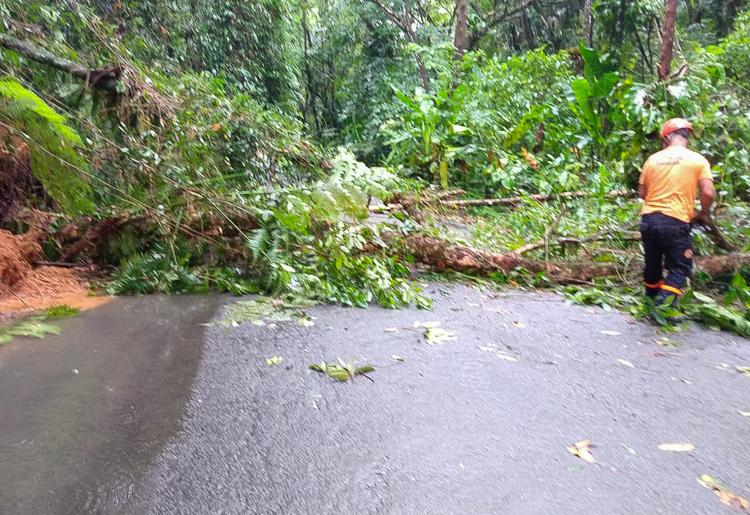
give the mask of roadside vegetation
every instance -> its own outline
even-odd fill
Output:
[[[689,117],[697,128],[693,146],[711,161],[719,194],[714,229],[696,229],[697,272],[682,309],[689,317],[749,336],[750,173],[750,14],[744,2],[693,1],[677,3],[676,33],[669,34],[664,2],[656,0],[579,2],[523,1],[316,0],[200,1],[184,4],[162,1],[2,1],[0,11],[0,224],[15,234],[34,232],[41,251],[37,263],[96,265],[104,288],[113,294],[224,291],[236,294],[269,293],[363,307],[372,302],[391,307],[428,304],[414,273],[432,270],[481,276],[495,284],[559,289],[570,301],[628,310],[639,317],[649,310],[640,295],[639,205],[632,195],[643,160],[658,147],[659,124],[671,116]],[[17,278],[2,281],[11,292]]]

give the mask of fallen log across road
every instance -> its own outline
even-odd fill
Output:
[[[563,284],[591,282],[594,278],[616,275],[622,272],[622,267],[615,263],[575,262],[561,262],[555,263],[529,259],[514,251],[497,254],[461,245],[455,245],[435,237],[414,234],[403,237],[400,241],[407,251],[420,263],[431,266],[440,271],[448,269],[471,274],[486,274],[494,272],[509,273],[517,269],[524,269],[534,273],[542,272],[553,282]],[[697,267],[711,276],[734,272],[744,265],[750,265],[750,254],[742,253],[732,253],[724,255],[697,257],[695,261]],[[386,244],[398,243],[399,236],[390,232],[381,235]]]

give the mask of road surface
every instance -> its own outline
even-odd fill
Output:
[[[20,339],[0,349],[0,511],[5,514],[84,513],[363,513],[656,514],[732,513],[713,491],[698,483],[699,475],[710,474],[737,494],[750,498],[750,416],[750,379],[735,368],[750,365],[750,341],[729,334],[693,328],[656,343],[664,334],[623,314],[569,305],[553,294],[495,293],[465,286],[430,286],[435,303],[434,311],[367,309],[320,306],[307,310],[316,324],[304,327],[293,321],[271,324],[205,325],[223,318],[230,297],[158,297],[122,298],[65,322],[62,335],[39,340]],[[346,363],[372,363],[376,371],[340,384],[307,368],[310,363],[339,358]],[[430,345],[414,323],[438,321],[457,338]],[[595,463],[587,463],[567,450],[572,443],[589,439]],[[692,452],[669,452],[658,449],[664,443],[693,444]],[[281,365],[267,366],[265,359],[283,356]]]

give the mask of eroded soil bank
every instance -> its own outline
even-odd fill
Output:
[[[39,235],[33,230],[21,235],[15,235],[5,230],[0,230],[0,319],[36,310],[42,309],[58,304],[64,304],[81,309],[86,309],[106,303],[110,298],[103,296],[93,296],[90,292],[88,278],[91,272],[85,267],[38,266],[43,256],[41,247],[37,241]]]

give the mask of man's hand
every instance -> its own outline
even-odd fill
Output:
[[[713,223],[710,213],[700,212],[694,216],[691,222],[694,224],[697,224],[707,226]]]

